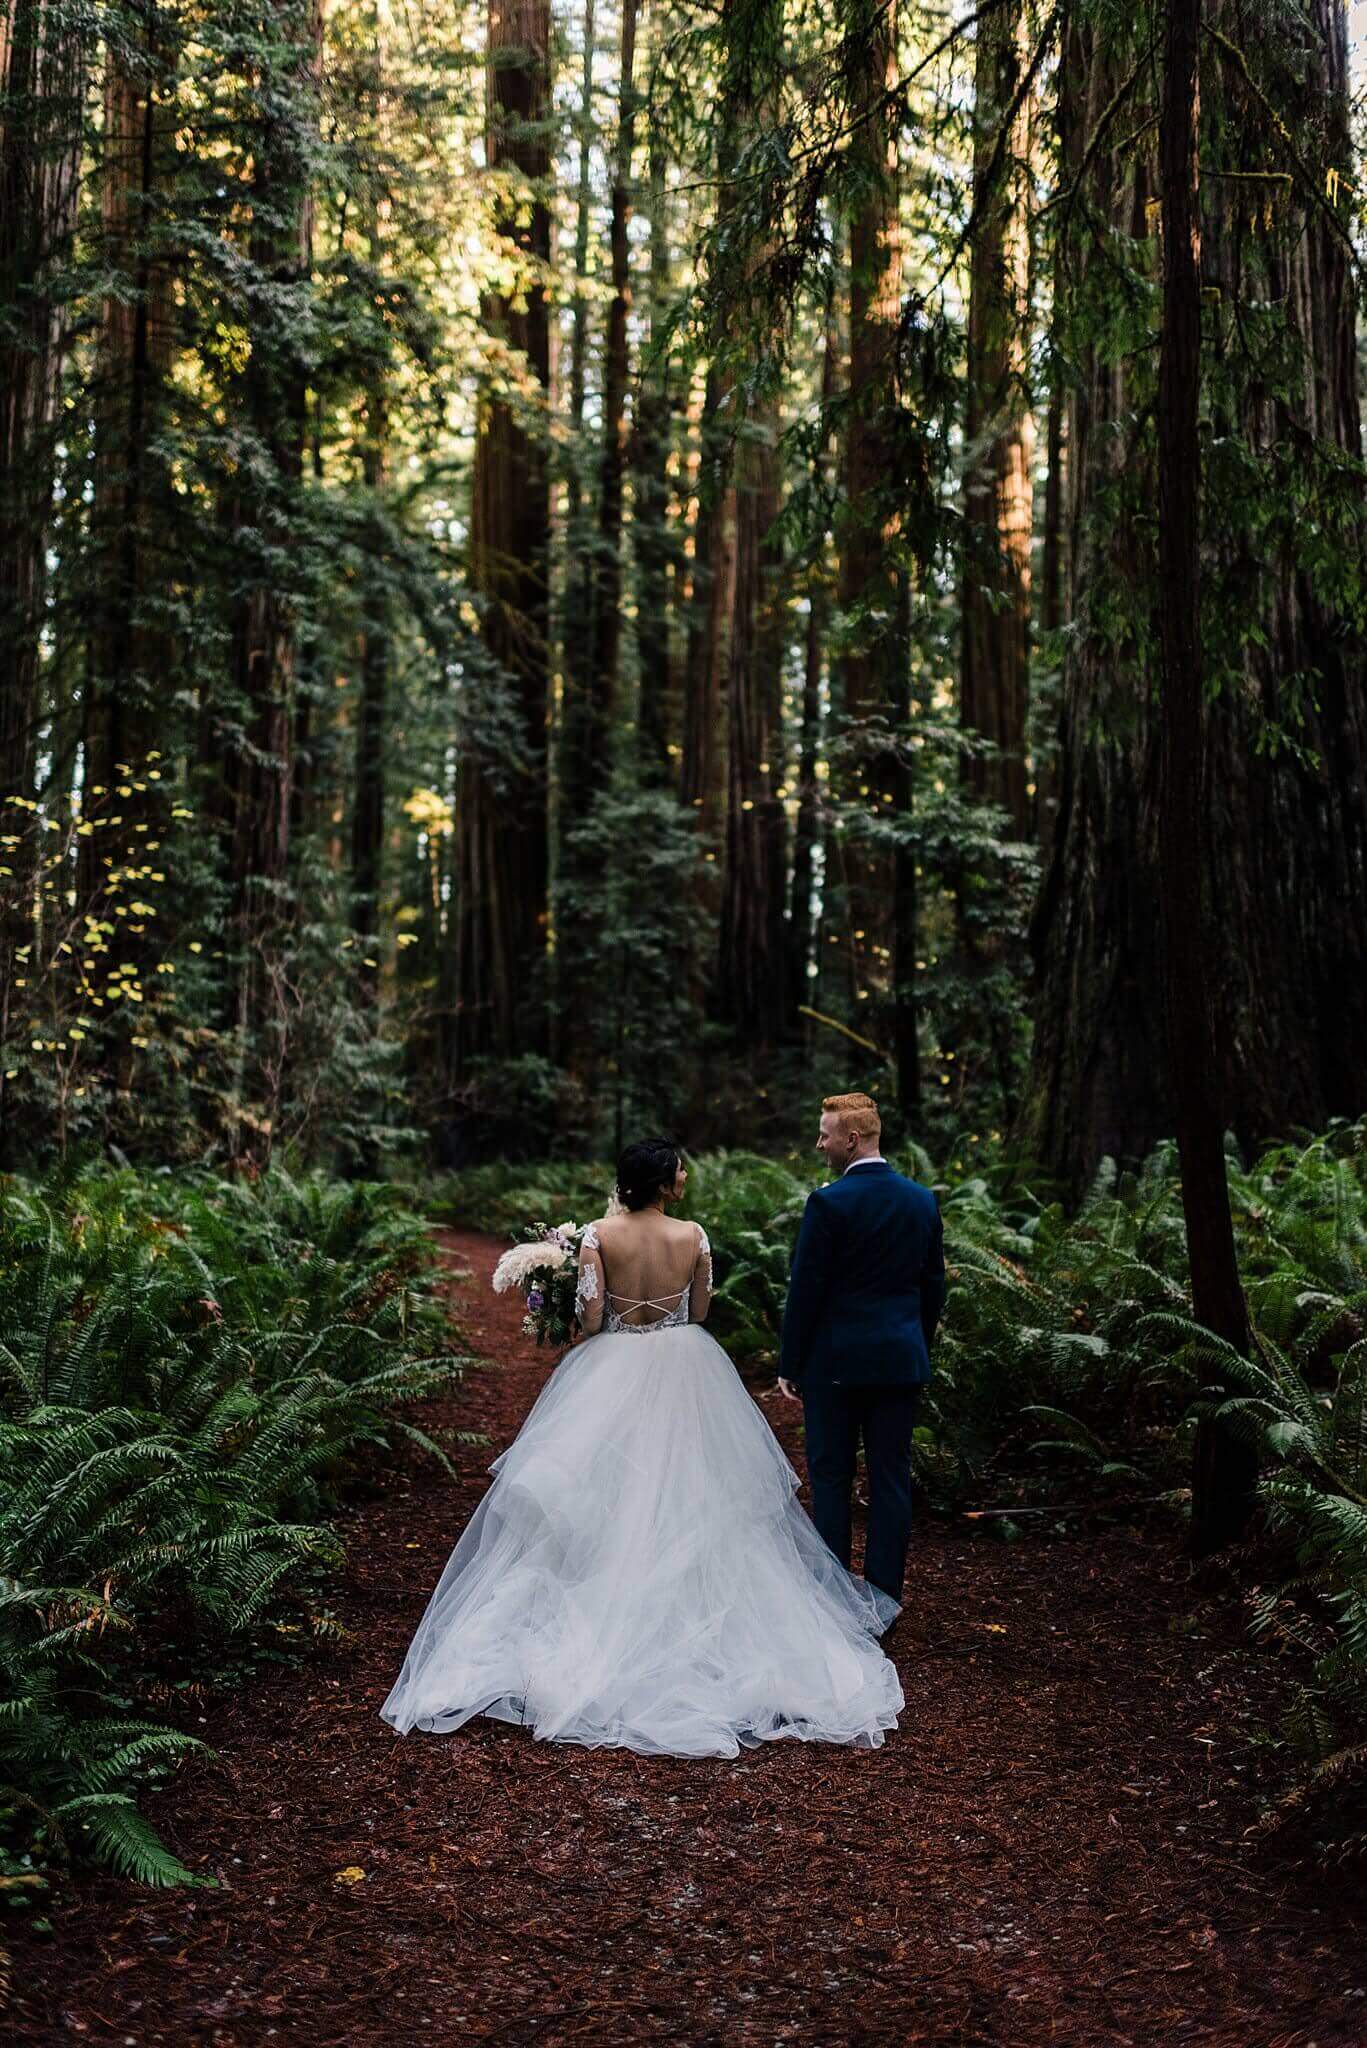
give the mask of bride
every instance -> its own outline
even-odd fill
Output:
[[[721,1347],[703,1328],[713,1292],[710,1244],[701,1226],[669,1216],[688,1178],[676,1149],[661,1139],[629,1145],[617,1166],[620,1209],[582,1234],[576,1315],[584,1336],[554,1369],[514,1442],[489,1466],[493,1481],[455,1546],[380,1713],[397,1730],[453,1731],[477,1713],[528,1725],[538,1738],[654,1754],[736,1756],[741,1747],[784,1738],[878,1747],[906,1702],[894,1667],[876,1642],[901,1605],[839,1564],[794,1496],[800,1480]]]

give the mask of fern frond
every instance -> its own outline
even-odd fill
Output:
[[[191,1872],[164,1844],[130,1797],[119,1794],[82,1795],[54,1809],[54,1816],[73,1843],[79,1842],[92,1856],[120,1874],[150,1887],[209,1886],[216,1881]]]

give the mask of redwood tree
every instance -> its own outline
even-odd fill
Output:
[[[626,464],[626,409],[630,368],[628,323],[632,300],[628,236],[631,208],[631,183],[636,114],[635,55],[637,0],[622,0],[618,123],[613,162],[609,243],[612,296],[608,312],[604,365],[603,420],[594,587],[592,736],[590,780],[579,798],[587,802],[594,787],[601,785],[610,755],[618,690],[623,590],[623,493]]]
[[[966,382],[964,513],[965,529],[961,608],[961,716],[964,727],[992,744],[992,753],[964,756],[964,778],[970,791],[1007,809],[1018,837],[1029,836],[1031,813],[1025,754],[1029,685],[1034,424],[1028,383],[1030,332],[1029,160],[1030,105],[1022,86],[1027,55],[1025,10],[1021,0],[1011,0],[985,15],[977,29],[974,135],[974,232],[971,242]]]
[[[677,535],[670,527],[671,492],[668,474],[673,400],[670,356],[667,345],[671,268],[664,140],[657,123],[651,125],[649,167],[650,268],[649,273],[649,342],[642,356],[632,448],[633,510],[632,538],[637,568],[638,601],[636,632],[639,678],[637,766],[644,780],[662,786],[671,779],[677,715],[672,616],[677,597],[676,576],[682,558]]]
[[[706,373],[701,424],[701,454],[690,599],[681,744],[680,791],[682,802],[695,813],[701,834],[713,840],[720,831],[724,791],[725,733],[723,722],[727,659],[735,573],[735,495],[729,447],[721,413],[721,401],[727,385],[715,361]]]
[[[6,312],[0,327],[0,828],[16,841],[3,862],[12,871],[0,892],[0,1042],[9,1037],[18,949],[33,942],[31,881],[34,838],[28,803],[34,802],[35,743],[41,702],[41,651],[46,599],[46,560],[54,475],[58,380],[68,330],[58,275],[68,259],[78,200],[84,58],[80,29],[67,10],[46,0],[16,0],[0,30],[0,300]],[[0,1071],[0,1160],[7,1149],[6,1082]]]
[[[114,286],[103,298],[94,403],[95,464],[90,575],[94,598],[83,704],[85,806],[95,818],[112,813],[122,821],[83,841],[80,884],[84,901],[98,902],[108,860],[135,860],[149,805],[139,786],[146,757],[165,735],[166,686],[175,657],[166,625],[173,523],[169,479],[159,451],[173,336],[170,266],[157,229],[171,167],[173,54],[160,45],[167,26],[156,7],[121,18],[106,48],[100,164],[104,261]],[[145,950],[133,932],[126,947],[134,956]],[[120,783],[132,790],[128,797],[113,794]]]
[[[1210,864],[1202,796],[1204,751],[1200,490],[1201,294],[1198,127],[1201,0],[1168,0],[1160,139],[1163,237],[1163,312],[1158,403],[1159,557],[1163,589],[1158,824],[1163,970],[1169,1068],[1196,1319],[1242,1353],[1248,1346],[1247,1314],[1238,1272],[1223,1146],[1223,1121],[1208,983],[1204,880]],[[1193,1477],[1192,1544],[1199,1556],[1238,1532],[1250,1512],[1257,1459],[1244,1442],[1206,1418],[1198,1432]]]
[[[238,443],[251,458],[239,463],[232,516],[242,568],[232,627],[232,699],[220,728],[229,739],[225,768],[235,960],[232,1015],[240,1036],[236,1149],[245,1156],[268,1159],[287,1049],[284,964],[290,929],[288,899],[298,593],[292,582],[290,533],[303,475],[308,416],[307,322],[301,311],[311,273],[313,230],[312,155],[316,144],[322,0],[278,0],[268,19],[265,57],[255,71],[249,258],[255,288],[248,295],[249,356],[236,390]]]
[[[775,308],[766,302],[762,280],[772,244],[764,204],[746,196],[751,213],[734,221],[736,281],[750,375],[744,390],[732,346],[727,352],[729,395],[739,412],[729,462],[733,481],[734,565],[726,672],[726,762],[723,879],[716,992],[718,1009],[735,1027],[747,1048],[763,1055],[776,1046],[785,1026],[785,815],[777,793],[783,767],[781,555],[775,533],[781,507],[778,400],[767,371],[776,350]],[[756,179],[754,157],[775,125],[783,23],[782,0],[727,0],[723,12],[724,173],[742,190]]]
[[[1204,483],[1207,541],[1205,664],[1210,707],[1202,797],[1210,838],[1206,940],[1215,1034],[1216,1092],[1227,1123],[1246,1144],[1362,1109],[1367,1099],[1367,985],[1359,968],[1367,943],[1367,694],[1361,633],[1339,592],[1351,590],[1365,542],[1353,294],[1342,203],[1327,196],[1325,168],[1348,160],[1344,15],[1340,0],[1319,0],[1310,14],[1276,13],[1253,49],[1237,42],[1238,11],[1221,0],[1206,17],[1201,218],[1211,337],[1205,383],[1213,430]],[[1143,140],[1144,30],[1093,20],[1075,34],[1078,102],[1089,125],[1062,217],[1093,224],[1075,239],[1065,337],[1077,369],[1066,425],[1070,637],[1061,704],[1056,825],[1034,927],[1038,993],[1032,1075],[1020,1135],[1067,1188],[1083,1186],[1104,1154],[1136,1160],[1176,1126],[1166,1055],[1159,932],[1157,635],[1166,595],[1152,549],[1156,461],[1148,348],[1155,267],[1150,211],[1155,169]],[[1268,97],[1299,118],[1279,128],[1264,118]]]
[[[547,938],[547,712],[548,704],[547,585],[550,511],[546,452],[535,403],[549,387],[549,318],[544,275],[550,252],[549,173],[550,19],[548,0],[492,0],[489,11],[486,158],[491,173],[510,172],[530,186],[531,196],[499,186],[497,229],[524,275],[516,292],[485,291],[481,315],[491,342],[524,364],[531,388],[518,404],[491,378],[480,393],[469,549],[470,578],[482,598],[484,643],[493,669],[485,689],[469,689],[461,728],[456,810],[457,872],[455,1011],[450,1044],[457,1079],[479,1054],[511,1055],[542,1047],[546,1033],[542,982]],[[496,743],[489,709],[494,698],[505,711],[511,742]]]
[[[735,515],[736,550],[727,694],[726,829],[718,975],[719,1006],[740,1032],[748,1050],[770,1051],[783,1033],[786,1009],[784,815],[776,790],[782,771],[782,670],[784,645],[780,584],[782,560],[772,532],[781,510],[776,425],[772,410],[766,406],[744,428],[736,458]]]
[[[812,902],[818,859],[824,843],[823,803],[817,768],[824,736],[821,690],[831,615],[830,567],[827,557],[827,532],[824,520],[814,537],[806,578],[808,607],[803,652],[803,677],[797,759],[797,807],[793,838],[789,949],[789,1007],[795,1033],[799,1027],[799,1009],[816,1000],[809,965],[820,966]],[[819,438],[812,456],[812,498],[817,503],[824,501],[830,455],[829,427],[838,345],[833,279],[827,290],[823,335]]]
[[[849,388],[845,424],[844,499],[837,531],[844,643],[838,670],[841,721],[847,746],[842,795],[873,819],[904,810],[911,786],[897,751],[878,738],[905,718],[909,659],[905,567],[898,555],[904,514],[889,486],[890,454],[904,439],[898,415],[898,352],[902,271],[896,101],[898,9],[866,0],[849,0],[842,17],[846,93],[852,125],[849,236]],[[894,858],[846,831],[832,877],[842,880],[856,1000],[888,995],[887,1016],[904,1108],[920,1094],[916,1050],[914,941],[906,921],[908,894]]]

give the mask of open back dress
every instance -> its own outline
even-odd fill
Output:
[[[625,1262],[641,1291],[621,1293],[595,1224],[581,1240],[577,1299],[586,1326],[602,1325],[560,1359],[511,1444],[489,1466],[493,1481],[455,1545],[380,1713],[398,1731],[452,1732],[477,1713],[525,1725],[540,1739],[682,1756],[732,1756],[765,1740],[790,1739],[879,1747],[905,1702],[896,1670],[877,1641],[901,1606],[838,1562],[796,1497],[800,1479],[722,1348],[702,1326],[711,1298],[711,1252],[705,1232],[691,1225],[689,1271],[647,1271],[636,1256]]]

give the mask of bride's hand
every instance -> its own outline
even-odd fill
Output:
[[[788,1399],[797,1400],[801,1398],[800,1391],[792,1382],[780,1376],[777,1381],[778,1390]]]

